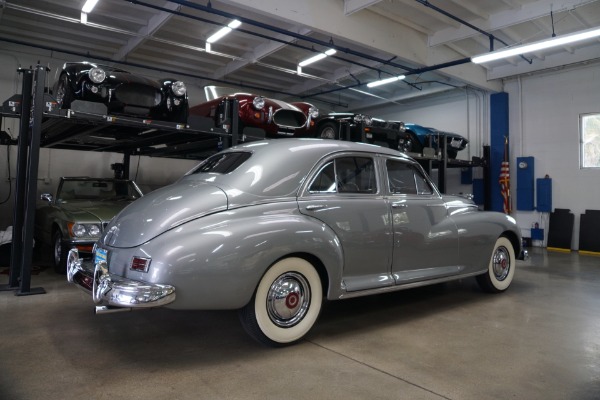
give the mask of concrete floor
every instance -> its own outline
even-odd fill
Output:
[[[520,263],[512,288],[500,296],[481,293],[473,279],[385,295],[328,303],[307,339],[294,346],[278,349],[265,348],[251,340],[243,331],[234,312],[200,312],[157,310],[94,316],[91,299],[49,268],[32,278],[32,287],[42,286],[48,294],[18,297],[12,292],[0,292],[0,400],[103,399],[462,399],[600,399],[600,258],[534,249],[531,260]],[[8,283],[8,275],[0,275],[0,284]]]

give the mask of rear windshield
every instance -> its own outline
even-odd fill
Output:
[[[248,152],[230,152],[228,153],[220,153],[210,157],[193,170],[192,169],[191,174],[204,173],[215,173],[226,174],[235,170],[247,160],[252,154]]]

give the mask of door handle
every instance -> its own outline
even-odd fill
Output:
[[[407,206],[407,204],[403,202],[395,202],[393,203],[392,204],[392,208],[406,208]]]
[[[306,210],[311,211],[322,209],[326,207],[325,205],[319,204],[312,204],[314,205],[310,205],[306,206]]]

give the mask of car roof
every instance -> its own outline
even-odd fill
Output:
[[[301,151],[305,154],[317,155],[320,158],[332,153],[344,151],[350,151],[376,153],[397,156],[409,159],[411,158],[396,150],[371,144],[358,142],[325,139],[309,138],[285,138],[287,139],[264,140],[238,145],[227,150],[230,151],[249,150],[256,154],[265,153],[295,153]]]
[[[226,192],[231,195],[229,199],[231,205],[248,204],[270,198],[286,198],[292,196],[296,196],[299,189],[309,173],[319,161],[328,156],[343,152],[348,152],[390,155],[409,160],[413,159],[396,150],[369,144],[335,140],[303,138],[286,138],[252,142],[239,145],[223,151],[218,154],[224,154],[243,151],[251,152],[252,156],[247,159],[233,171],[228,173],[194,173],[195,168],[181,180],[186,181],[201,181],[219,187]]]

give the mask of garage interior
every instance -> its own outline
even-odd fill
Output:
[[[316,105],[321,112],[353,112],[460,133],[470,144],[456,158],[466,162],[485,157],[484,148],[491,145],[493,154],[503,154],[493,142],[508,136],[512,214],[528,241],[530,260],[518,262],[513,286],[501,296],[484,295],[471,279],[389,294],[326,303],[317,324],[302,343],[276,350],[260,346],[245,335],[234,312],[156,310],[94,316],[91,299],[53,271],[49,253],[34,249],[30,286],[44,288],[45,294],[18,297],[13,289],[0,292],[0,399],[63,398],[269,398],[296,397],[300,398],[547,399],[596,399],[600,390],[600,262],[597,254],[580,251],[581,214],[598,209],[600,164],[584,164],[582,117],[600,114],[600,36],[485,63],[473,63],[473,56],[600,28],[600,1],[576,0],[427,1],[423,0],[307,0],[135,1],[99,0],[93,10],[83,14],[84,0],[0,0],[0,103],[21,92],[23,69],[47,68],[45,86],[51,88],[65,62],[89,61],[112,65],[155,79],[175,77],[186,82],[190,106],[206,102],[206,86],[224,86],[285,101],[304,101]],[[106,141],[120,141],[115,129],[103,131],[94,139],[77,137],[77,127],[68,145],[41,146],[37,174],[37,194],[55,192],[61,176],[113,176],[111,165],[124,161],[124,152],[107,150]],[[153,154],[129,154],[129,176],[148,192],[174,182],[208,155],[218,151],[219,135],[202,130],[182,142],[207,144],[198,152],[160,152],[173,143],[157,145]],[[0,144],[0,232],[13,225],[20,119],[3,109]],[[473,193],[483,167],[444,170],[446,193]],[[558,230],[568,238],[565,248],[548,250],[554,210],[569,210],[574,222]],[[549,209],[542,207],[539,186],[524,187],[519,179],[529,165],[529,180],[551,179]],[[507,103],[506,125],[499,133],[493,104],[499,93]],[[207,47],[207,39],[235,18],[243,24]],[[501,211],[497,170],[492,172],[492,210]],[[0,286],[9,283],[8,265],[0,265]],[[299,68],[301,61],[320,53],[320,60]],[[391,83],[370,88],[367,84],[390,77]],[[439,169],[433,168],[430,175],[438,182]],[[591,143],[600,146],[592,132]]]

